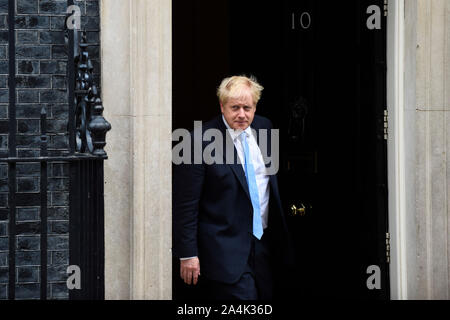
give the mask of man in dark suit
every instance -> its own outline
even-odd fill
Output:
[[[216,146],[224,147],[211,153],[215,159],[224,160],[213,163],[202,158],[200,162],[191,164],[187,163],[174,166],[173,205],[173,253],[180,261],[180,275],[186,284],[199,284],[204,298],[211,299],[238,300],[270,300],[274,298],[274,286],[292,263],[292,250],[280,199],[275,172],[270,173],[260,148],[264,143],[267,151],[271,151],[271,144],[279,141],[271,141],[272,124],[269,120],[255,114],[257,103],[260,99],[262,88],[253,77],[234,76],[223,80],[217,92],[222,114],[202,126],[202,131],[191,136],[202,137],[209,130],[214,130],[222,135],[223,139],[217,139]],[[209,143],[201,140],[201,148],[192,147],[191,160],[198,159],[199,151],[202,155]],[[232,151],[231,162],[228,156],[227,145]],[[200,143],[193,138],[191,146]],[[266,129],[266,136],[259,133]]]

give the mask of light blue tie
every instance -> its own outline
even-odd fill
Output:
[[[254,168],[252,164],[250,156],[249,147],[246,140],[246,134],[244,131],[241,135],[242,139],[242,143],[244,152],[245,162],[244,166],[245,168],[245,173],[250,195],[251,201],[253,208],[253,235],[260,240],[263,234],[263,230],[261,218],[261,213],[260,206],[259,197]]]

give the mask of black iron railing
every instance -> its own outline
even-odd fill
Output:
[[[81,290],[70,290],[69,295],[71,299],[104,299],[104,180],[103,163],[107,156],[104,150],[106,133],[111,129],[111,125],[104,119],[102,102],[96,85],[93,78],[93,65],[87,50],[88,46],[85,33],[76,29],[67,29],[68,59],[74,63],[68,68],[68,78],[71,79],[69,87],[69,121],[68,125],[70,154],[66,161],[70,161],[70,189],[69,200],[70,206],[69,235],[69,264],[79,266],[81,273]],[[73,0],[68,0],[68,6],[73,5]]]

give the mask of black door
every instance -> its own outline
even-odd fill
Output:
[[[257,112],[270,118],[280,130],[280,161],[279,178],[281,193],[290,230],[293,235],[297,256],[295,276],[285,290],[287,296],[308,298],[323,297],[385,299],[389,298],[389,283],[386,253],[387,207],[386,141],[383,132],[383,121],[386,95],[385,90],[386,26],[382,1],[317,1],[285,1],[276,2],[246,1],[217,1],[217,10],[203,1],[187,1],[182,5],[174,0],[174,128],[182,127],[191,128],[194,120],[206,120],[220,111],[213,92],[223,77],[233,74],[254,74],[265,88]],[[373,268],[367,271],[370,266],[380,267],[379,288],[368,289],[367,280],[374,286]],[[376,26],[376,11],[366,11],[374,4],[380,9],[380,28],[368,29],[367,20]],[[184,99],[194,92],[199,94],[196,99]],[[204,26],[206,17],[213,18],[210,24]],[[174,277],[179,277],[175,266]]]

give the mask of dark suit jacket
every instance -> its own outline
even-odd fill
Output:
[[[201,276],[209,279],[226,283],[233,283],[239,279],[243,272],[249,256],[252,238],[252,206],[244,172],[241,163],[227,164],[224,159],[224,164],[188,164],[174,165],[173,178],[173,252],[176,257],[185,257],[198,256],[200,261],[200,268]],[[292,260],[292,250],[280,199],[276,175],[272,175],[269,180],[270,184],[269,215],[268,227],[273,235],[271,243],[275,250],[274,260],[278,265],[291,264]],[[221,115],[202,126],[203,131],[213,128],[221,131],[224,137],[230,139]],[[265,129],[269,130],[267,137],[270,137],[271,121],[256,114],[251,125],[254,130]],[[203,142],[202,146],[203,150],[210,142]],[[270,153],[270,141],[268,148]],[[192,150],[194,145],[192,140]]]

